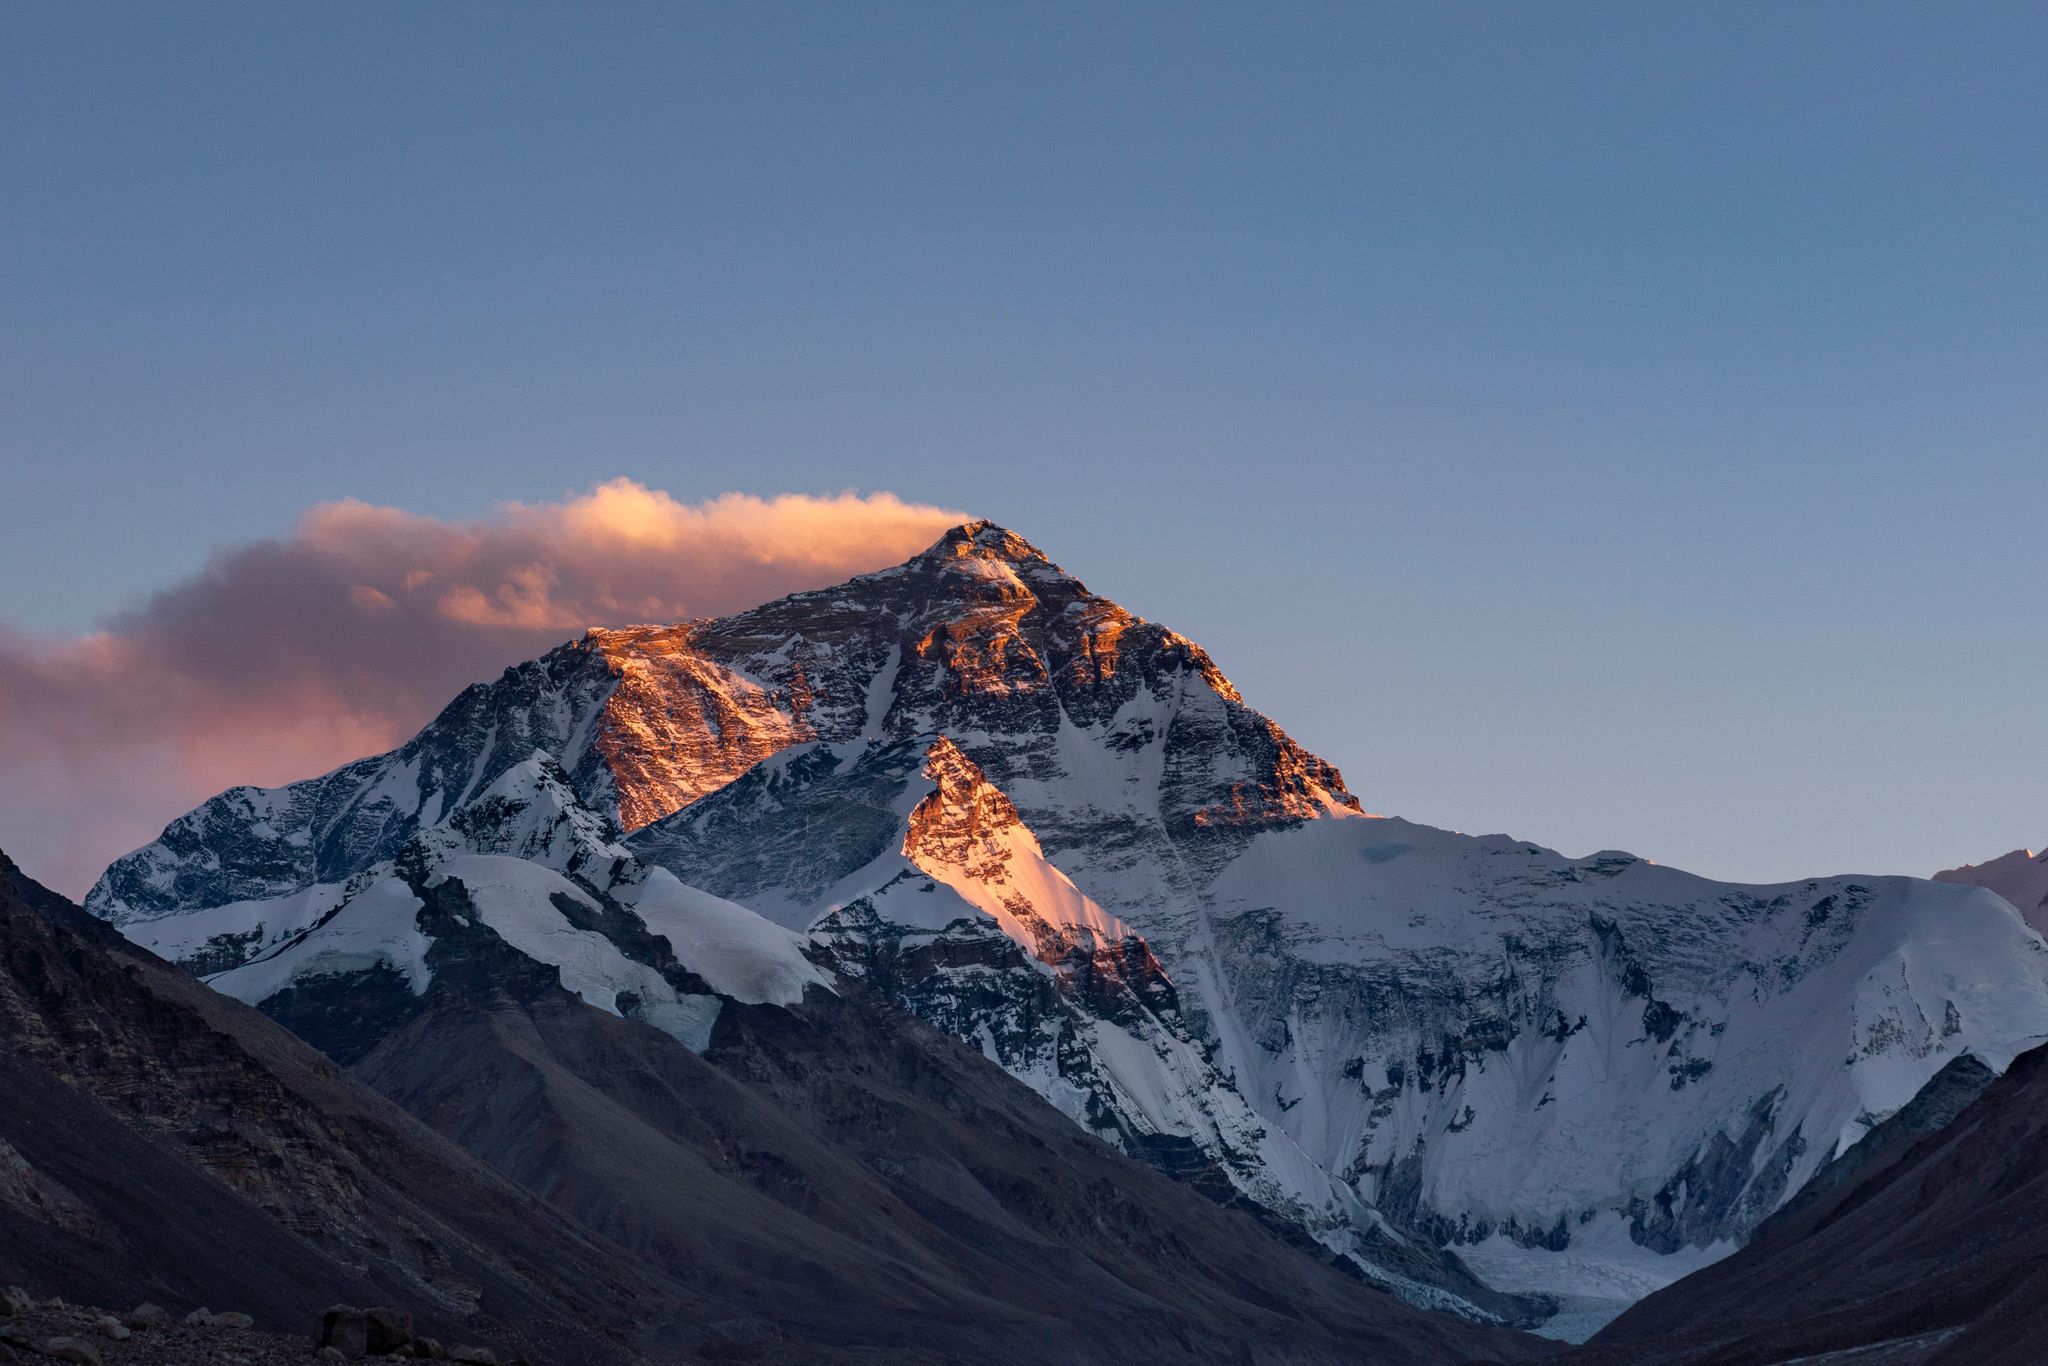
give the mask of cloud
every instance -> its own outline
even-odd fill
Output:
[[[80,895],[114,857],[153,838],[167,821],[223,788],[241,783],[272,785],[308,776],[400,742],[464,687],[594,626],[672,621],[724,613],[903,560],[929,544],[964,515],[883,495],[757,497],[732,493],[695,505],[622,478],[560,503],[505,505],[483,520],[456,523],[350,500],[314,507],[290,536],[237,547],[92,634],[66,639],[35,638],[0,626],[0,840],[33,876]]]

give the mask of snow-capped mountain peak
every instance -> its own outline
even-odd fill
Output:
[[[1201,647],[1094,594],[1015,533],[982,521],[957,528],[902,565],[716,620],[595,632],[467,691],[406,746],[299,785],[219,796],[108,871],[87,905],[155,946],[215,972],[276,955],[416,847],[467,888],[514,875],[452,862],[492,858],[576,886],[548,915],[485,908],[488,927],[568,976],[591,926],[666,989],[613,962],[581,981],[620,1012],[673,1007],[667,1028],[696,1029],[684,997],[794,1001],[823,986],[809,952],[984,1051],[1085,1127],[1226,1199],[1251,1203],[1421,1302],[1514,1318],[1530,1308],[1492,1295],[1441,1249],[1466,1250],[1503,1286],[1556,1289],[1596,1265],[1625,1299],[1736,1243],[1822,1164],[1964,1052],[1999,1067],[2048,1028],[2048,948],[2001,900],[1978,889],[1905,879],[1830,878],[1763,888],[1716,883],[1615,853],[1574,860],[1526,843],[1365,817],[1338,772],[1248,705]],[[462,924],[425,907],[413,923],[445,940]],[[691,968],[689,942],[740,956]],[[697,928],[654,932],[669,902]]]
[[[422,1009],[430,991],[451,983],[460,992],[484,983],[519,994],[556,984],[601,1010],[642,1020],[698,1049],[704,1046],[724,1000],[795,1006],[809,989],[835,990],[832,976],[809,961],[808,941],[731,902],[687,885],[667,870],[645,868],[617,839],[617,823],[584,805],[565,770],[546,751],[535,751],[437,824],[414,831],[391,856],[333,883],[320,883],[280,896],[129,920],[122,928],[134,940],[207,974],[215,989],[266,1009],[338,1058],[357,1056]]]
[[[1069,577],[1039,549],[1017,533],[986,519],[978,519],[950,529],[933,545],[912,560],[911,564],[933,564],[984,577],[989,577],[989,570],[977,566],[1000,565],[1016,575],[1060,579]]]

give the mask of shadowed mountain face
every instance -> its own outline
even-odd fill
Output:
[[[692,1050],[712,1048],[732,1003],[804,1010],[815,993],[865,989],[977,1048],[1083,1130],[1319,1246],[1407,1299],[1482,1321],[1532,1323],[1566,1300],[1577,1330],[1742,1241],[1813,1174],[1966,1053],[1996,1069],[2048,1029],[2048,949],[1987,891],[1898,878],[1832,878],[1760,887],[1716,883],[1611,851],[1576,860],[1498,835],[1479,838],[1364,814],[1337,772],[1248,705],[1200,647],[1101,598],[1011,531],[970,522],[901,566],[715,621],[598,631],[468,691],[403,748],[287,788],[225,792],[107,871],[88,903],[132,936],[352,1060],[413,1019],[486,930],[600,1012],[651,1025]]]
[[[1957,1101],[1986,1084],[1966,1068],[1947,1070],[1901,1118],[1909,1122],[1874,1132],[1843,1176],[1824,1171],[1814,1190],[1734,1255],[1644,1300],[1569,1359],[1594,1366],[1651,1361],[1691,1366],[1819,1360],[1869,1366],[2024,1364],[2041,1362],[2048,1337],[2048,1047],[2024,1054],[1944,1126]]]

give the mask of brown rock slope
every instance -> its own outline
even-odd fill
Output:
[[[1569,1359],[1575,1363],[1667,1363],[1702,1366],[1818,1360],[1857,1366],[1916,1366],[1920,1363],[1990,1366],[2048,1361],[2048,1047],[2024,1054],[1949,1125],[1931,1134],[1907,1131],[1872,1154],[1846,1179],[1763,1227],[1746,1248],[1642,1301]]]

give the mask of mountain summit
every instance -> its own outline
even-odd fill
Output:
[[[720,981],[779,982],[747,1008],[810,1010],[840,992],[875,992],[977,1048],[1083,1128],[1419,1303],[1464,1314],[1581,1333],[1648,1290],[1737,1245],[1813,1173],[1965,1053],[1999,1069],[2048,1027],[2048,951],[2003,901],[1979,889],[1897,878],[1831,878],[1757,888],[1711,882],[1614,852],[1576,860],[1501,836],[1476,838],[1363,813],[1338,772],[1248,705],[1201,647],[1096,595],[1012,531],[975,521],[898,566],[716,620],[596,631],[462,694],[405,746],[300,785],[223,793],[108,870],[87,904],[132,935],[339,1048],[371,1047],[411,1011],[401,994],[497,959],[468,943],[480,923],[605,1012],[640,1019],[701,1050],[741,1016]],[[343,1008],[374,974],[390,1011],[373,1019]],[[541,801],[543,777],[552,835],[505,809]],[[478,908],[434,910],[458,883]]]
[[[89,910],[118,923],[190,905],[268,898],[355,873],[450,814],[538,750],[553,755],[587,803],[625,831],[637,830],[724,786],[769,756],[798,743],[853,744],[956,729],[1006,733],[1017,742],[996,776],[1045,765],[1065,723],[1087,727],[1115,717],[1141,689],[1169,680],[1212,698],[1213,728],[1191,708],[1171,748],[1177,817],[1200,824],[1244,824],[1357,805],[1337,773],[1248,707],[1201,648],[1094,595],[1017,534],[985,521],[962,524],[905,564],[719,620],[598,630],[465,691],[403,748],[282,789],[233,788],[171,825],[157,842],[116,862],[86,899]],[[1150,718],[1133,715],[1113,743],[1143,749]]]

